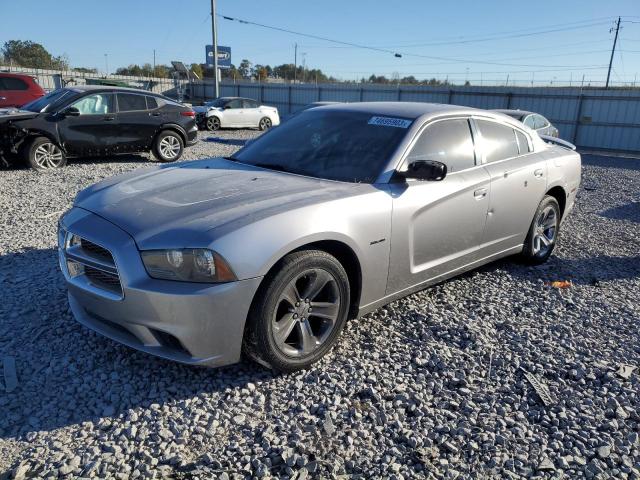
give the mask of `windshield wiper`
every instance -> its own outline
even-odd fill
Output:
[[[227,156],[223,157],[223,158],[230,161],[236,162],[240,161],[235,157],[231,156]]]

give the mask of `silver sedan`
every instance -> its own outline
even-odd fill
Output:
[[[395,299],[500,258],[517,254],[530,263],[543,263],[552,254],[562,222],[574,204],[581,174],[581,156],[568,148],[544,143],[535,132],[508,116],[481,110],[434,104],[378,102],[325,106],[305,111],[226,158],[216,158],[142,170],[106,180],[79,193],[72,209],[61,218],[59,226],[59,258],[68,285],[70,306],[78,321],[106,336],[143,351],[190,364],[217,366],[238,362],[242,353],[270,368],[288,372],[308,366],[326,354],[337,341],[346,319],[368,313]]]

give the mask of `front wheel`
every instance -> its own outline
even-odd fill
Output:
[[[347,274],[336,258],[322,251],[311,250],[292,253],[284,258],[278,271],[265,279],[265,285],[258,294],[250,310],[244,342],[244,351],[251,358],[278,371],[290,372],[306,368],[324,356],[336,343],[349,311],[350,287]]]
[[[526,262],[532,264],[541,264],[547,261],[554,249],[557,242],[559,231],[561,215],[559,204],[555,198],[550,196],[545,196],[538,206],[526,238],[522,255]]]
[[[272,123],[271,119],[267,117],[264,117],[260,120],[259,125],[259,129],[260,131],[264,131],[272,127]]]
[[[206,119],[206,128],[208,131],[212,131],[219,130],[221,126],[221,122],[219,118],[215,116],[211,116]]]
[[[36,137],[30,143],[26,151],[27,160],[32,169],[39,171],[45,171],[64,167],[67,163],[65,155],[61,148],[46,137]]]
[[[164,131],[159,134],[154,141],[152,149],[153,154],[156,159],[161,162],[172,162],[178,160],[182,155],[184,148],[184,143],[180,135],[176,132],[168,130],[170,131]]]

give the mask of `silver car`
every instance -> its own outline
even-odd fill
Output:
[[[508,115],[520,121],[528,127],[535,131],[540,135],[544,135],[554,137],[559,137],[559,130],[546,118],[540,114],[533,112],[515,109],[498,109],[494,111]]]
[[[336,342],[347,318],[363,315],[398,298],[497,259],[517,254],[533,264],[546,261],[554,249],[561,223],[574,204],[581,174],[581,157],[573,150],[545,143],[533,131],[508,116],[481,110],[436,104],[382,102],[341,104],[310,109],[258,138],[231,157],[209,159],[137,171],[101,182],[79,193],[72,208],[59,221],[59,260],[68,286],[70,307],[79,322],[113,339],[143,351],[190,364],[218,366],[239,362],[242,352],[263,365],[285,372],[304,368],[325,355]]]

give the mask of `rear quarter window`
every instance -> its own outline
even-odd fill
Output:
[[[155,97],[146,96],[147,109],[152,110],[158,108],[158,103]]]

